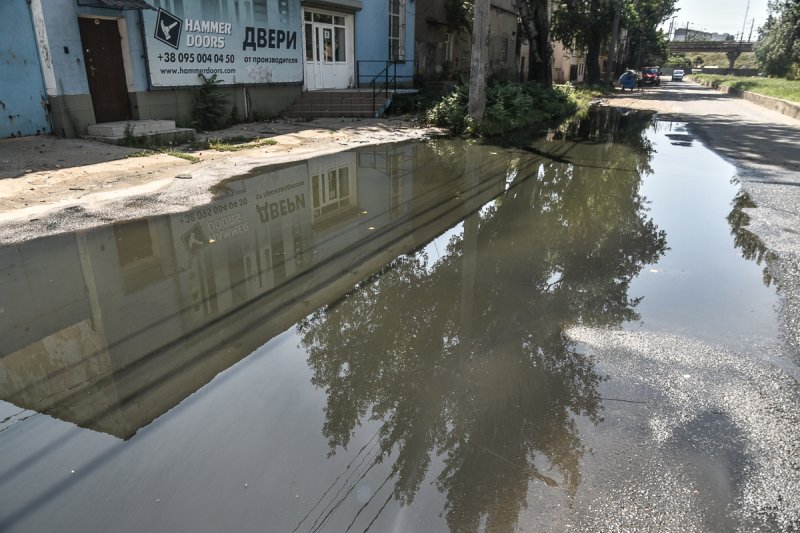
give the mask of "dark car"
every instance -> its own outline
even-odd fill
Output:
[[[657,66],[652,67],[642,67],[640,70],[642,78],[642,85],[660,86],[660,81],[661,69]]]

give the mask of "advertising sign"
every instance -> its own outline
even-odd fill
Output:
[[[200,85],[202,81],[200,74],[208,78],[214,75],[225,85],[246,84],[301,83],[303,78],[301,21],[299,0],[207,0],[201,1],[155,0],[151,3],[159,9],[143,11],[144,31],[151,87],[175,87]]]

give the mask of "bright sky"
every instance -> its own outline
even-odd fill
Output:
[[[748,0],[678,0],[676,6],[681,9],[676,13],[675,27],[685,28],[688,21],[690,29],[720,33],[727,33],[738,36],[742,32]],[[757,30],[766,20],[768,12],[767,0],[749,0],[749,8],[744,32],[745,40],[749,35],[752,22],[755,18],[755,24],[752,36],[753,40],[757,39]],[[665,31],[669,29],[670,22],[669,19],[663,27]]]

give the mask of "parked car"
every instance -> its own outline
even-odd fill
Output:
[[[648,67],[642,67],[640,71],[642,79],[642,84],[647,85],[656,86],[660,86],[660,79],[661,71],[660,67],[656,66],[652,66]]]
[[[672,81],[683,81],[684,74],[684,70],[680,69],[675,69],[673,72],[672,77]]]

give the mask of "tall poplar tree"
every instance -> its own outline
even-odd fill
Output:
[[[550,36],[550,21],[548,5],[549,0],[518,0],[517,5],[521,22],[530,44],[530,52],[528,69],[529,79],[547,87],[552,87],[552,48]]]

